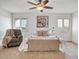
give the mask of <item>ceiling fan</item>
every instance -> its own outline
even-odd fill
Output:
[[[47,6],[47,3],[50,1],[46,0],[42,1],[43,0],[38,0],[38,3],[34,3],[30,1],[26,1],[29,3],[35,6],[31,8],[28,9],[32,10],[30,9],[36,9],[41,11],[39,12],[43,12],[44,7],[46,9],[53,9],[53,7]]]

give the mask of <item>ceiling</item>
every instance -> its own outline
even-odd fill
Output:
[[[31,7],[32,7],[34,6],[26,2],[29,1],[36,2],[39,0],[0,0],[0,8],[1,8],[12,13],[39,13],[41,12],[35,9],[31,10],[28,9]],[[51,10],[45,9],[43,13],[72,13],[76,11],[77,11],[78,7],[77,3],[78,5],[78,0],[49,0],[48,6],[54,7],[55,8]]]

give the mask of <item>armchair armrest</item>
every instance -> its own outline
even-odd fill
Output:
[[[3,40],[3,46],[7,47],[7,44],[11,41],[12,37],[10,36],[5,36]]]
[[[23,36],[21,35],[19,35],[18,38],[20,42],[22,42]]]

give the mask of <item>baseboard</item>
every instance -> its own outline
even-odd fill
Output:
[[[76,44],[77,45],[79,44],[72,41],[72,43]]]
[[[72,41],[64,41],[67,42],[71,42],[76,45],[78,45],[78,44]]]

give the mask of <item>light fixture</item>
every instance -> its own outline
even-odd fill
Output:
[[[43,7],[37,7],[37,10],[43,10]]]
[[[40,4],[38,5],[37,6],[37,10],[43,10],[44,8],[45,7],[41,4]]]
[[[53,9],[53,7],[47,6],[47,3],[50,1],[46,0],[42,1],[44,0],[38,0],[38,3],[34,3],[30,1],[26,1],[29,3],[35,6],[31,8],[28,9],[32,10],[30,9],[36,9],[41,11],[39,12],[43,12],[44,7],[46,9]]]

